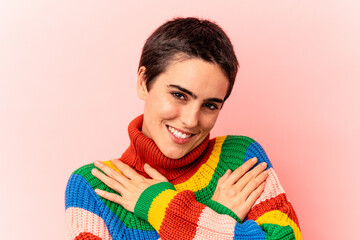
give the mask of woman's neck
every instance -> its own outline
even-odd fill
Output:
[[[147,137],[141,132],[141,128],[143,120],[143,115],[140,115],[129,124],[128,131],[131,143],[127,150],[123,154],[120,159],[125,163],[131,166],[141,174],[147,176],[143,169],[144,164],[147,163],[151,166],[156,169],[169,180],[172,180],[184,174],[185,172],[190,170],[201,159],[203,154],[205,154],[209,141],[209,136],[198,146],[193,150],[180,159],[172,159],[167,157],[162,153],[153,140]]]

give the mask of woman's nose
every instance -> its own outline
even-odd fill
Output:
[[[197,127],[199,122],[199,108],[196,106],[190,106],[184,109],[183,109],[182,113],[181,120],[184,126],[190,130],[193,128]]]

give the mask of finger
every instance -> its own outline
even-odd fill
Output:
[[[123,198],[119,195],[114,193],[110,193],[106,191],[99,189],[95,189],[95,192],[100,196],[106,199],[119,204],[122,205],[124,204],[124,202]]]
[[[107,176],[117,180],[119,182],[123,184],[129,183],[128,182],[128,180],[124,175],[113,169],[107,165],[99,161],[95,161],[94,165],[103,171]]]
[[[245,201],[242,206],[244,208],[243,211],[247,213],[249,212],[251,208],[254,204],[256,201],[260,196],[264,190],[265,186],[265,183],[263,183],[254,191],[251,194]]]
[[[251,207],[260,196],[263,192],[265,188],[266,183],[264,182],[253,191],[246,200],[245,203],[245,204],[249,204],[250,206]]]
[[[148,164],[144,164],[144,169],[147,174],[153,179],[155,179],[163,181],[167,181],[169,180],[155,169],[153,168]]]
[[[223,183],[230,175],[232,171],[230,170],[232,169],[228,169],[223,176],[220,177],[218,181],[218,185]]]
[[[268,172],[266,171],[264,171],[255,178],[250,181],[243,189],[242,191],[246,199],[262,184],[266,181],[268,174]]]
[[[246,173],[235,185],[236,188],[240,191],[250,182],[260,174],[264,172],[265,171],[267,167],[267,163],[265,162],[263,162],[259,164],[251,170]]]
[[[112,159],[111,161],[113,165],[115,165],[123,174],[123,175],[132,180],[139,180],[144,179],[142,178],[144,177],[139,174],[132,168],[118,159]]]
[[[121,183],[114,179],[110,177],[109,177],[103,173],[98,170],[99,169],[93,168],[95,169],[92,169],[91,173],[97,178],[101,181],[107,186],[117,192],[121,194],[123,193],[125,188],[124,187]]]
[[[257,158],[255,157],[247,161],[239,167],[230,175],[226,181],[224,181],[224,184],[228,185],[232,185],[234,184],[244,175],[256,164],[257,160]]]

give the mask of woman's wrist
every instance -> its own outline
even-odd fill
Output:
[[[236,220],[237,222],[242,223],[241,219],[231,210],[225,206],[219,203],[218,202],[211,199],[208,200],[203,203],[208,207],[215,211],[216,212],[220,214],[224,214],[230,216]]]
[[[149,187],[143,191],[143,192],[136,203],[134,210],[134,214],[138,217],[147,221],[148,221],[148,214],[152,204],[156,198],[163,194],[165,191],[170,192],[176,192],[176,190],[174,186],[169,182],[160,182]]]

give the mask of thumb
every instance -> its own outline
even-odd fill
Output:
[[[145,163],[144,165],[144,169],[147,174],[153,179],[155,179],[168,182],[168,179],[160,173],[154,168],[152,168],[149,164]]]

